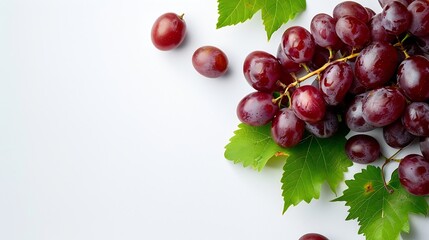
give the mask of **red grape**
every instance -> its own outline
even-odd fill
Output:
[[[399,179],[401,184],[409,193],[420,196],[429,195],[429,162],[425,158],[420,155],[414,154],[409,154],[402,159],[398,167],[398,171]]]
[[[412,35],[420,37],[423,36],[429,35],[429,2],[424,0],[415,0],[408,6],[408,10],[411,14],[412,18],[410,28],[409,30]]]
[[[228,68],[228,59],[224,52],[218,48],[213,46],[204,46],[197,49],[194,53],[192,57],[192,63],[197,72],[206,77],[211,78],[216,78],[221,76],[225,74]]]
[[[380,150],[380,145],[374,137],[367,135],[362,134],[358,134],[351,137],[346,141],[345,150],[348,157],[351,161],[362,164],[367,164],[373,162],[379,158],[381,153]]]
[[[339,127],[339,123],[337,115],[333,112],[331,111],[327,111],[324,118],[320,121],[313,123],[306,122],[306,126],[305,126],[307,130],[308,131],[314,135],[319,138],[328,138],[332,136],[337,132]]]
[[[265,125],[271,121],[278,110],[278,106],[272,102],[272,98],[271,94],[260,92],[254,92],[245,96],[239,103],[237,107],[237,115],[241,122],[245,123],[252,126],[260,126]]]
[[[299,143],[302,140],[305,128],[305,124],[303,121],[296,117],[295,113],[289,108],[282,108],[279,112],[274,118],[272,122],[271,133],[273,140],[279,145],[283,147],[292,147]]]
[[[361,93],[363,94],[356,95],[351,103],[348,107],[345,116],[347,126],[352,130],[356,132],[366,132],[375,129],[375,127],[367,122],[364,118],[363,115],[362,105],[367,93]]]
[[[316,44],[322,47],[330,47],[335,49],[338,48],[340,44],[340,40],[337,35],[335,29],[336,20],[332,17],[327,14],[321,13],[314,16],[311,21],[310,28],[312,34],[314,38]]]
[[[429,104],[424,102],[413,102],[406,107],[403,117],[403,123],[406,129],[412,134],[418,136],[429,136]]]
[[[338,36],[344,43],[352,47],[362,47],[367,44],[370,40],[371,36],[370,31],[366,23],[355,17],[347,15],[338,19],[336,25],[335,29]]]
[[[383,136],[385,141],[390,147],[397,148],[402,148],[410,144],[416,137],[407,131],[402,122],[401,119],[399,119],[393,123],[383,127]]]
[[[411,56],[403,61],[398,67],[397,78],[398,84],[404,93],[410,100],[415,101],[424,101],[429,99],[429,60],[422,56]]]
[[[399,63],[399,56],[397,51],[395,47],[388,43],[384,42],[375,42],[362,50],[357,58],[354,66],[355,70],[356,79],[364,86],[368,89],[372,89],[377,88],[383,86],[387,82],[394,76],[397,67]]]
[[[292,108],[297,117],[304,121],[313,123],[322,120],[325,114],[326,109],[326,105],[324,101],[323,96],[319,89],[313,86],[309,85],[305,85],[300,87],[295,90],[292,96]]]
[[[262,51],[254,51],[248,55],[245,59],[243,66],[243,71],[245,78],[250,85],[255,89],[259,91],[267,92],[271,93],[276,89],[277,85],[277,81],[280,79],[282,72],[281,66],[276,57],[266,52]]]
[[[306,234],[300,237],[299,240],[330,240],[324,236],[320,234],[314,233],[309,233],[307,234]]]
[[[382,24],[385,30],[389,33],[395,35],[399,35],[407,31],[411,23],[411,15],[408,11],[407,7],[397,1],[393,1],[384,7],[382,13]]]
[[[402,116],[402,114],[406,106],[406,99],[398,89],[393,87],[383,87],[375,90],[370,91],[363,101],[363,107],[362,105],[364,119],[370,124],[377,127],[382,127],[388,125],[392,123]]]
[[[337,105],[342,102],[352,84],[354,76],[353,75],[353,70],[347,62],[340,61],[342,62],[337,62],[332,64],[321,73],[320,80],[320,89],[323,94],[323,97],[327,104],[332,105]]]
[[[297,63],[303,63],[307,62],[311,60],[315,51],[315,43],[313,37],[310,32],[304,28],[299,26],[294,26],[289,28],[282,34],[282,46],[286,55],[292,60]]]
[[[151,38],[154,46],[160,50],[164,51],[173,49],[178,47],[183,41],[185,37],[186,33],[186,24],[182,16],[180,16],[174,13],[165,13],[156,19],[152,27],[151,34]]]
[[[352,16],[366,23],[368,22],[370,18],[366,9],[360,4],[356,2],[352,1],[343,1],[335,6],[333,10],[333,17],[338,20],[342,17],[347,16]]]

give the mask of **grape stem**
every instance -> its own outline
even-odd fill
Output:
[[[332,64],[343,61],[346,61],[355,58],[360,54],[358,53],[353,53],[349,55],[348,56],[337,59],[333,61],[329,61],[326,63],[321,67],[315,70],[310,72],[307,65],[305,64],[301,64],[307,71],[308,73],[302,77],[298,78],[293,74],[291,74],[295,81],[287,86],[282,94],[278,97],[274,99],[273,98],[273,103],[279,103],[283,98],[283,97],[287,96],[289,100],[289,106],[291,105],[290,102],[291,98],[290,97],[289,89],[294,87],[298,85],[302,82],[315,75],[318,75]],[[280,85],[283,87],[284,89],[284,85]]]
[[[301,83],[302,82],[311,77],[317,74],[319,74],[332,64],[343,61],[346,61],[354,58],[358,56],[360,54],[358,53],[354,53],[345,57],[334,60],[335,61],[325,63],[323,66],[318,69],[307,74],[297,79],[297,82]]]
[[[395,191],[393,189],[389,187],[386,181],[384,171],[386,165],[392,161],[400,161],[396,159],[393,158],[402,151],[405,147],[403,147],[396,151],[393,155],[388,158],[385,157],[386,159],[381,168],[381,172],[384,188],[389,192],[387,193],[391,194]]]

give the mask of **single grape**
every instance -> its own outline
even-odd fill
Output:
[[[237,107],[237,115],[240,121],[251,126],[261,126],[266,124],[271,121],[278,110],[278,106],[272,102],[272,94],[261,92],[254,92],[245,96],[239,103]]]
[[[293,61],[288,57],[286,55],[282,46],[282,44],[279,44],[276,56],[278,60],[283,68],[284,71],[291,73],[300,71],[302,68],[300,64]]]
[[[204,46],[197,49],[194,53],[192,57],[192,63],[197,72],[206,77],[211,78],[216,78],[221,76],[225,74],[228,68],[228,59],[224,52],[218,48],[213,46]]]
[[[423,156],[416,154],[409,154],[402,159],[398,167],[398,173],[400,182],[403,187],[410,193],[414,195],[420,196],[424,196],[429,194],[429,163]]]
[[[329,15],[324,13],[321,13],[314,16],[311,21],[310,26],[311,34],[313,35],[315,43],[320,46],[324,48],[329,47],[333,49],[338,49],[341,41],[338,37],[336,33],[335,28],[336,20]]]
[[[411,23],[411,15],[408,11],[407,7],[398,1],[394,1],[384,6],[382,13],[382,25],[386,31],[390,34],[395,35],[399,35],[407,31]]]
[[[403,118],[403,122],[404,126],[407,130],[407,131],[416,136],[429,136],[429,104],[424,102],[413,102],[407,106],[404,113]]]
[[[388,33],[385,29],[382,24],[382,20],[383,16],[380,12],[372,17],[369,23],[369,27],[371,35],[372,42],[378,42],[378,41],[391,43],[395,41],[397,37],[393,35]]]
[[[380,149],[380,145],[377,140],[373,137],[368,135],[361,134],[357,134],[347,139],[345,147],[346,154],[350,160],[356,163],[363,164],[368,164],[373,162],[379,158],[381,154]]]
[[[366,9],[360,4],[356,2],[352,1],[343,1],[335,6],[333,10],[333,17],[338,20],[342,17],[347,16],[352,16],[366,23],[369,21],[370,17],[369,17]]]
[[[324,236],[320,234],[314,233],[309,233],[307,234],[306,234],[300,237],[299,240],[330,240]]]
[[[292,26],[285,31],[282,36],[282,46],[286,55],[293,61],[297,63],[303,63],[307,62],[311,60],[315,51],[315,43],[313,37],[309,31],[302,27],[298,26]]]
[[[369,28],[366,23],[355,17],[347,15],[349,16],[340,17],[337,21],[335,29],[338,36],[344,43],[350,46],[355,47],[361,47],[365,45],[369,42],[371,37]]]
[[[411,19],[412,17],[411,24],[409,30],[409,31],[412,35],[420,37],[423,36],[429,35],[429,2],[424,0],[415,0],[409,5],[408,6],[408,10],[411,14]]]
[[[169,12],[171,13],[166,13],[158,17],[154,23],[151,30],[151,38],[152,42],[157,49],[164,51],[171,50],[178,47],[183,41],[185,37],[186,33],[186,24],[182,16]]]
[[[329,105],[337,105],[342,102],[352,84],[354,76],[353,71],[350,65],[346,62],[341,61],[333,63],[321,73],[320,78],[320,89],[323,95],[325,102]]]
[[[397,148],[402,148],[410,144],[416,137],[408,132],[405,127],[404,127],[402,122],[401,119],[399,119],[393,123],[383,127],[383,136],[385,141],[390,147]]]
[[[332,136],[337,132],[339,127],[339,123],[337,115],[332,111],[326,111],[325,117],[320,121],[314,123],[310,123],[306,122],[306,126],[307,131],[319,138],[328,138]]]
[[[426,160],[427,161],[429,161],[429,137],[421,137],[419,143],[420,149],[422,154]]]
[[[363,115],[363,109],[362,111],[363,102],[367,94],[368,93],[361,93],[363,94],[356,95],[348,107],[346,112],[345,115],[346,124],[352,131],[359,132],[366,132],[375,129],[375,127],[367,122],[364,118]]]
[[[376,127],[381,127],[386,126],[394,122],[401,117],[403,113],[406,106],[406,100],[405,98],[398,88],[392,87],[383,87],[370,91],[365,98],[362,106],[364,119],[370,124]]]
[[[381,87],[393,77],[396,71],[397,67],[399,63],[399,56],[398,52],[395,47],[388,43],[384,42],[376,42],[371,44],[362,50],[356,60],[354,67],[356,79],[364,86],[368,89],[372,89],[376,88]]]
[[[429,99],[429,60],[422,56],[411,56],[403,61],[398,67],[397,78],[398,84],[404,93],[410,100],[415,101],[424,101]]]
[[[330,53],[328,49],[327,48],[323,48],[317,45],[316,46],[315,52],[311,61],[307,63],[308,67],[313,71],[318,69],[324,65],[329,61]]]
[[[243,66],[243,71],[245,78],[250,85],[256,90],[270,93],[276,90],[277,85],[277,81],[280,80],[282,72],[281,66],[276,57],[275,57],[269,53],[262,51],[253,51],[246,57]]]
[[[319,89],[313,86],[309,85],[305,85],[296,89],[292,95],[292,108],[297,117],[304,121],[312,123],[322,120],[325,114],[326,110],[326,105],[324,101],[323,96]]]
[[[302,140],[305,128],[305,124],[303,121],[296,117],[295,113],[289,108],[282,108],[274,118],[272,122],[271,130],[271,134],[274,141],[279,145],[283,147],[292,147],[299,143]]]

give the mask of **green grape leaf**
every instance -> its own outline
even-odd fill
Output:
[[[295,18],[297,14],[305,10],[306,6],[306,0],[264,0],[265,3],[262,8],[262,15],[263,23],[269,40],[273,33],[289,20]]]
[[[218,21],[216,27],[219,28],[230,25],[235,25],[239,23],[242,23],[251,18],[261,7],[260,0],[218,0],[218,15],[219,13]]]
[[[308,203],[313,199],[318,199],[320,195],[322,183],[327,182],[334,194],[338,186],[344,179],[344,174],[353,163],[346,156],[344,147],[346,140],[345,136],[347,133],[347,129],[342,129],[332,137],[324,139],[318,138],[312,135],[308,135],[304,140],[297,145],[287,150],[288,158],[284,166],[284,172],[281,180],[283,193],[284,205],[284,213],[292,205],[297,205],[303,200]]]
[[[377,240],[381,239],[398,240],[400,236],[401,232],[409,233],[410,229],[409,220],[409,213],[428,215],[428,204],[425,198],[409,194],[400,184],[397,169],[393,172],[388,188],[394,192],[388,192],[384,185],[381,168],[369,165],[359,173],[354,175],[354,179],[346,181],[347,188],[340,197],[333,201],[344,201],[346,206],[350,207],[346,220],[357,219],[360,226],[359,233],[365,235],[367,240]]]
[[[305,10],[306,6],[306,0],[218,0],[218,21],[216,27],[219,28],[244,22],[252,17],[257,11],[261,10],[263,14],[261,14],[266,33],[269,40],[273,33],[281,27],[281,25],[296,17],[297,14]]]
[[[286,156],[284,152],[285,149],[279,146],[272,140],[270,130],[270,124],[264,126],[256,127],[250,126],[242,123],[238,127],[240,128],[234,132],[234,136],[230,139],[230,143],[225,146],[225,158],[234,162],[235,163],[242,163],[244,167],[250,166],[259,171],[262,170],[270,158],[277,155],[282,155]]]

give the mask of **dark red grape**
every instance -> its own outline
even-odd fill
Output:
[[[407,31],[411,23],[411,15],[408,11],[407,7],[401,3],[397,1],[393,1],[384,7],[382,13],[382,24],[385,30],[390,34],[395,35],[399,35]]]
[[[307,234],[306,234],[300,237],[299,240],[330,240],[324,236],[320,234],[314,233],[309,233]]]
[[[292,109],[288,108],[282,108],[274,118],[272,122],[271,133],[273,140],[279,145],[283,147],[292,147],[299,143],[302,140],[305,128],[305,123],[296,116]]]
[[[286,55],[292,60],[297,63],[303,63],[307,62],[311,60],[315,51],[315,43],[313,37],[309,31],[302,27],[298,26],[294,26],[289,28],[282,34],[282,46]]]
[[[194,53],[192,57],[192,63],[195,69],[202,75],[209,78],[216,78],[221,76],[225,74],[228,68],[228,59],[224,52],[218,48],[213,46],[204,46],[197,49]]]
[[[338,19],[335,27],[338,37],[346,44],[353,47],[361,47],[365,45],[369,42],[371,37],[369,28],[366,23],[355,17],[351,16],[345,16]]]
[[[316,46],[315,52],[311,61],[307,63],[308,67],[312,70],[316,70],[323,66],[324,65],[329,61],[330,53],[328,49],[327,48],[323,48],[317,45]]]
[[[312,123],[322,120],[325,114],[326,110],[326,105],[324,101],[323,96],[319,89],[313,86],[309,85],[305,85],[298,88],[293,92],[292,99],[292,108],[297,117],[304,121]]]
[[[375,129],[375,127],[368,123],[363,117],[363,112],[362,108],[363,102],[367,94],[368,93],[361,93],[363,94],[356,95],[351,103],[348,107],[345,116],[346,123],[348,127],[352,130],[356,132],[366,132]]]
[[[165,51],[173,49],[178,47],[183,41],[185,37],[186,33],[186,24],[182,16],[180,16],[174,13],[165,13],[156,19],[152,27],[151,32],[151,39],[154,46],[160,50]]]
[[[381,127],[386,126],[394,122],[401,117],[403,113],[406,106],[406,99],[400,91],[400,90],[394,87],[383,87],[370,91],[365,98],[362,106],[364,119],[370,124],[376,127]]]
[[[422,56],[411,56],[403,61],[398,67],[397,78],[398,84],[404,93],[410,100],[415,101],[424,101],[429,99],[429,60]]]
[[[398,167],[398,173],[400,182],[403,187],[410,193],[414,195],[420,196],[424,196],[429,194],[429,163],[423,156],[416,154],[409,154],[402,159]]]
[[[427,161],[429,161],[429,137],[421,137],[419,143],[420,149],[422,154]]]
[[[300,64],[293,61],[288,57],[286,55],[282,46],[282,44],[279,44],[277,51],[277,55],[276,56],[278,60],[283,68],[283,70],[290,73],[300,71],[302,68]]]
[[[385,141],[390,147],[397,148],[402,148],[410,144],[416,137],[408,132],[405,127],[404,127],[401,119],[399,119],[393,123],[383,127],[383,136]]]
[[[310,25],[310,29],[313,36],[316,44],[324,48],[329,47],[336,49],[340,46],[340,40],[337,35],[335,30],[336,20],[332,17],[325,13],[321,13],[314,16],[311,21]]]
[[[327,111],[324,118],[320,121],[314,123],[310,123],[306,122],[306,126],[307,131],[319,138],[328,138],[332,136],[337,132],[339,127],[339,123],[337,115],[333,112],[331,111]]]
[[[403,122],[404,126],[407,130],[409,132],[414,135],[419,136],[429,136],[429,104],[424,102],[413,102],[406,107],[403,117]]]
[[[352,1],[344,1],[336,5],[333,11],[333,17],[338,20],[342,17],[347,16],[352,16],[366,23],[368,22],[370,18],[368,15],[367,10],[363,6],[356,2]]]
[[[408,6],[408,10],[411,14],[411,19],[412,17],[411,24],[409,30],[409,31],[412,35],[420,37],[420,36],[424,36],[429,35],[429,2],[424,0],[415,0]]]
[[[358,134],[351,137],[346,141],[345,150],[347,155],[350,160],[356,163],[363,164],[368,164],[373,162],[379,158],[381,154],[380,149],[380,145],[377,140],[373,137],[368,135]]]
[[[377,42],[380,41],[392,43],[397,39],[394,35],[387,33],[382,24],[382,16],[380,12],[373,17],[372,17],[369,23],[369,26],[371,34],[371,38],[373,42]]]
[[[278,106],[272,102],[272,94],[261,92],[253,92],[244,97],[239,103],[237,107],[237,115],[240,121],[251,126],[261,126],[266,124],[271,121],[278,110]]]
[[[388,43],[384,42],[375,42],[362,50],[356,60],[354,67],[356,79],[364,86],[368,89],[372,89],[377,88],[383,86],[387,82],[394,76],[397,67],[399,63],[399,55],[395,47]]]
[[[245,78],[250,85],[256,90],[270,93],[276,90],[277,85],[277,81],[280,79],[282,72],[281,66],[276,57],[266,52],[262,51],[254,51],[249,54],[245,59],[243,66],[243,71]]]
[[[342,102],[348,91],[353,81],[354,76],[353,75],[353,71],[350,65],[346,62],[339,62],[333,63],[321,73],[320,78],[320,89],[323,95],[325,102],[330,105],[336,105]]]

